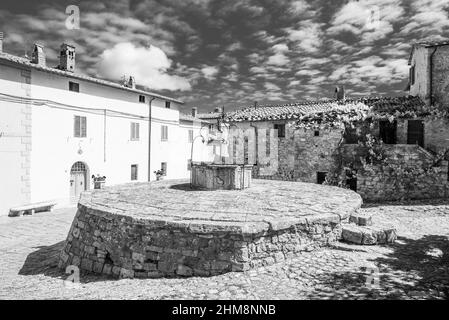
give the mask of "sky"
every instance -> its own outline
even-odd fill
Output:
[[[125,76],[135,76],[137,83],[151,90],[184,101],[186,110],[196,106],[204,113],[218,106],[224,106],[226,111],[251,105],[257,101],[259,105],[288,103],[310,99],[333,98],[335,85],[344,85],[349,96],[392,96],[405,95],[409,69],[407,62],[413,42],[430,37],[434,39],[449,38],[449,1],[445,0],[253,0],[94,0],[39,0],[0,0],[0,31],[4,32],[4,51],[18,55],[30,54],[34,42],[44,44],[49,67],[58,65],[58,51],[61,43],[66,42],[76,45],[76,72],[116,81]],[[75,22],[76,12],[66,8],[71,5],[79,8],[79,30]]]

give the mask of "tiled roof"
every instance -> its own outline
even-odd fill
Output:
[[[201,119],[218,119],[222,117],[222,113],[220,112],[211,112],[209,113],[201,113],[197,114],[197,117]]]
[[[449,39],[425,39],[423,40],[417,41],[413,44],[411,52],[409,58],[408,63],[410,66],[413,55],[415,48],[420,46],[423,47],[429,48],[432,47],[436,47],[440,46],[449,45]]]
[[[445,45],[449,45],[449,39],[436,40],[428,39],[426,40],[418,41],[414,44],[417,45],[428,47],[440,46]]]
[[[180,113],[179,115],[179,119],[183,121],[189,121],[204,122],[208,122],[204,120],[197,117],[194,117],[188,114]]]
[[[418,97],[406,96],[408,97],[368,97],[353,99],[346,99],[344,102],[335,100],[324,100],[300,102],[282,105],[250,107],[225,114],[226,120],[231,122],[254,121],[281,120],[294,120],[307,115],[322,113],[333,110],[338,106],[347,105],[354,105],[362,103],[377,110],[385,111],[404,110],[418,110],[425,107],[425,103]]]
[[[5,61],[18,64],[27,67],[42,71],[51,73],[70,78],[82,80],[91,82],[99,84],[140,94],[144,94],[159,98],[165,100],[167,100],[182,104],[184,103],[179,100],[161,95],[156,93],[145,90],[134,89],[126,87],[118,83],[75,73],[45,66],[42,66],[32,63],[29,59],[9,54],[4,52],[0,52],[0,61]]]

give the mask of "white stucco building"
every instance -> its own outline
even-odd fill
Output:
[[[132,78],[124,85],[78,74],[75,70],[75,47],[62,44],[59,67],[53,68],[46,66],[44,47],[35,45],[32,58],[17,57],[0,51],[0,215],[7,215],[10,207],[45,201],[55,201],[59,207],[75,203],[80,193],[84,190],[93,188],[92,175],[106,176],[106,185],[147,181],[157,179],[153,171],[165,169],[166,179],[188,178],[190,174],[188,166],[193,138],[201,132],[207,136],[207,126],[202,129],[202,122],[197,118],[180,113],[181,101],[151,92],[137,89]],[[207,160],[209,151],[205,144],[195,141],[194,161]]]

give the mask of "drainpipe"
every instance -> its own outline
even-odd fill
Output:
[[[152,119],[152,101],[156,99],[155,97],[152,97],[149,102],[149,114],[148,133],[148,182],[152,181],[151,180],[151,139]]]
[[[257,126],[253,125],[250,121],[249,125],[251,125],[249,126],[255,129],[255,164],[258,165],[258,130]]]
[[[429,78],[430,89],[429,87],[430,95],[430,106],[432,106],[434,102],[433,95],[433,58],[435,54],[438,49],[438,46],[436,46],[434,50],[430,56],[430,67]]]

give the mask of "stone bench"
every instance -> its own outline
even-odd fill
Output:
[[[9,212],[9,216],[11,217],[15,217],[25,215],[29,215],[33,214],[37,212],[52,211],[53,207],[57,204],[54,202],[39,202],[41,203],[36,203],[30,204],[23,206],[11,208]]]

